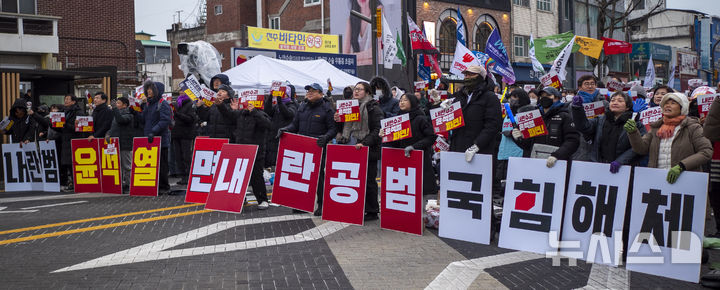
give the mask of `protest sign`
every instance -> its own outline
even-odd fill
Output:
[[[619,81],[612,79],[606,84],[607,89],[612,92],[621,91],[623,91],[625,87],[625,84]]]
[[[682,173],[674,184],[666,182],[668,171],[663,169],[635,167],[630,218],[626,269],[633,271],[696,283],[699,281],[705,222],[705,214],[707,195],[708,173],[687,171]]]
[[[119,138],[110,138],[110,142],[107,142],[103,139],[98,139],[100,147],[99,150],[101,157],[101,188],[103,193],[122,194],[121,171],[119,148]]]
[[[10,130],[12,127],[14,123],[14,121],[9,119],[9,117],[5,117],[1,122],[0,120],[0,128],[6,131]]]
[[[438,90],[439,94],[441,100],[445,100],[449,98],[448,97],[449,95],[447,90],[441,90],[443,91],[439,91]]]
[[[65,122],[65,113],[63,112],[50,112],[49,115],[51,122],[51,127],[56,128],[61,128],[64,126]]]
[[[148,143],[148,138],[144,137],[135,137],[133,141],[133,151],[131,173],[130,196],[158,196],[159,165],[161,150],[161,137],[154,137],[152,143]]]
[[[409,119],[409,114],[405,114],[381,120],[381,129],[384,133],[382,140],[383,143],[395,141],[404,139],[409,138],[412,136],[410,120]]]
[[[264,100],[265,96],[260,90],[256,89],[248,89],[240,91],[240,102],[243,108],[247,108],[251,104],[256,108],[262,110],[264,109]]]
[[[438,136],[435,141],[433,145],[433,150],[436,152],[449,151],[450,147],[449,143],[442,137]]]
[[[642,124],[646,127],[647,131],[650,131],[650,124],[657,121],[661,119],[663,115],[662,114],[663,110],[661,106],[657,106],[645,110],[640,113],[640,120]]]
[[[142,106],[141,108],[142,103],[141,99],[130,97],[128,98],[130,108],[136,111],[137,112],[142,112]]]
[[[31,191],[40,191],[44,190],[44,183],[42,162],[36,142],[30,142],[22,145],[24,160],[25,171],[27,169],[28,177],[27,182],[31,183]]]
[[[710,109],[710,107],[715,99],[718,95],[716,94],[711,94],[707,95],[701,95],[697,97],[697,100],[699,117],[702,118],[706,117]]]
[[[366,145],[358,149],[350,145],[340,145],[328,144],[327,148],[325,168],[325,173],[322,215],[322,220],[341,222],[359,225],[363,225],[367,176],[367,170],[369,154],[369,149]]]
[[[540,80],[544,87],[545,86],[553,87],[559,90],[562,89],[562,84],[557,73],[557,72],[551,70],[545,75],[541,76]]]
[[[278,98],[281,99],[287,97],[289,94],[288,90],[289,91],[287,86],[283,86],[284,82],[280,81],[273,81],[271,87],[272,104],[275,105],[277,102]],[[330,84],[329,79],[328,80],[328,84]],[[329,86],[329,91],[331,91],[330,87]]]
[[[605,113],[605,106],[603,101],[598,101],[596,102],[588,103],[584,103],[583,106],[587,118],[590,119],[594,118],[601,115]]]
[[[258,145],[232,144],[224,144],[222,148],[214,176],[211,190],[208,196],[205,209],[235,213],[241,213],[245,199],[247,187],[250,180],[258,149]]]
[[[589,262],[617,266],[621,264],[623,222],[625,218],[625,211],[630,179],[631,166],[621,166],[617,173],[610,173],[610,164],[573,161],[570,173],[563,225],[562,240],[570,243],[579,242],[579,248],[573,247],[563,247],[559,254],[563,256],[581,259]]]
[[[76,116],[75,132],[93,132],[93,117],[91,116]]]
[[[492,208],[492,155],[476,154],[470,163],[466,162],[464,153],[452,152],[442,152],[440,160],[440,213],[439,236],[442,237],[483,244],[490,244],[490,236]]]
[[[101,192],[102,190],[100,175],[100,152],[98,151],[100,139],[86,140],[88,139],[73,139],[71,142],[73,169],[73,174],[74,190],[76,193],[97,192]]]
[[[195,141],[192,161],[189,172],[188,181],[188,186],[186,192],[185,202],[196,203],[206,203],[208,194],[211,190],[213,179],[217,164],[223,144],[229,143],[228,139],[211,138],[203,137],[198,137]]]
[[[526,92],[528,92],[535,89],[537,87],[534,85],[529,85],[527,84],[523,86],[523,90]]]
[[[336,104],[337,104],[337,112],[340,118],[341,122],[355,122],[360,121],[359,101],[356,98],[351,100],[338,100]]]
[[[5,191],[9,192],[22,191],[28,191],[32,190],[32,186],[30,182],[30,178],[25,161],[23,149],[19,143],[11,143],[7,144],[2,144],[4,171]]]
[[[425,90],[428,88],[429,84],[427,81],[415,81],[414,84],[415,91],[418,92],[424,90]]]
[[[201,91],[200,95],[204,104],[207,106],[211,106],[214,102],[216,97],[216,92],[202,84],[200,86]]]
[[[524,139],[532,138],[538,136],[547,135],[548,133],[547,129],[539,109],[532,110],[532,111],[517,113],[515,117],[518,127],[522,134]]]
[[[195,101],[202,97],[202,93],[203,89],[202,89],[201,85],[197,79],[193,74],[190,74],[185,80],[180,83],[180,90],[186,94],[191,100]]]
[[[39,151],[42,162],[44,183],[43,186],[43,191],[48,192],[60,192],[59,166],[57,149],[54,140],[50,140],[48,141],[43,141],[39,142]]]
[[[277,163],[275,171],[275,181],[273,185],[272,198],[273,203],[308,212],[313,212],[316,201],[318,182],[322,158],[323,148],[316,145],[317,139],[300,135],[289,133],[285,133],[280,137],[277,156]]]
[[[423,232],[423,151],[419,150],[413,150],[408,159],[403,149],[390,148],[384,147],[381,153],[381,178],[382,182],[380,191],[381,195],[380,211],[382,211],[381,228],[419,235]]]
[[[553,250],[548,241],[551,234],[559,235],[560,228],[562,221],[562,211],[564,196],[567,161],[560,160],[555,163],[554,167],[548,168],[544,159],[534,159],[510,157],[508,165],[505,194],[498,247],[544,254]],[[530,244],[526,241],[535,241]]]
[[[430,114],[432,122],[434,132],[437,133],[445,132],[465,126],[460,102],[453,102],[449,108],[445,109],[441,107],[434,109],[430,110]]]

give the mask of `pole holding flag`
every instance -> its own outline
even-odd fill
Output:
[[[654,86],[655,78],[656,77],[652,55],[650,55],[647,66],[646,71],[645,78],[643,86],[647,89],[649,89],[653,87]]]
[[[669,87],[674,89],[675,76],[676,62],[673,58],[670,68],[671,69],[670,74],[668,81],[666,85]]]
[[[460,9],[458,5],[457,14],[457,30],[456,34],[457,40],[458,41],[464,46],[466,46],[465,28],[462,17],[460,13]]]
[[[407,59],[404,52],[404,47],[402,43],[402,42],[399,31],[396,34],[396,42],[398,50],[397,53],[397,57],[400,61],[401,59],[401,64],[404,68],[405,65],[406,67]]]
[[[545,73],[544,69],[542,65],[538,60],[535,55],[535,51],[534,38],[532,34],[530,35],[529,46],[529,57],[531,58],[533,69],[537,74],[539,76],[541,76],[545,74]]]

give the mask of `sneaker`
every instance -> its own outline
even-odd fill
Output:
[[[370,221],[377,220],[379,218],[377,213],[366,213],[364,217],[364,221]]]
[[[322,207],[318,207],[314,212],[313,215],[316,216],[322,216]]]
[[[264,201],[259,204],[258,205],[258,209],[260,210],[264,210],[268,209],[269,205],[267,201]]]

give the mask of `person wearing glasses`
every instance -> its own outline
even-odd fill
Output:
[[[597,79],[592,75],[586,75],[579,78],[577,82],[578,88],[577,96],[581,98],[582,104],[575,102],[575,105],[581,106],[584,104],[591,103],[604,100],[603,96],[600,95],[597,86]],[[592,144],[591,143],[594,136],[583,134],[581,133],[580,143],[576,151],[572,157],[572,160],[585,161],[591,161]]]

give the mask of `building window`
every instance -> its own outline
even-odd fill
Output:
[[[514,35],[514,55],[517,57],[527,57],[528,55],[528,37],[526,36],[518,35]]]
[[[529,7],[529,0],[513,0],[513,4],[521,6]]]
[[[36,0],[0,0],[1,12],[11,13],[30,14],[36,14]]]
[[[449,70],[453,59],[457,41],[457,37],[456,33],[457,29],[455,19],[449,17],[442,21],[437,41],[438,47],[441,54],[439,62],[440,67],[444,70]]]
[[[214,7],[214,11],[215,15],[221,15],[223,13],[222,6],[223,5],[215,5]]]
[[[304,0],[304,7],[317,5],[320,4],[321,0]]]
[[[487,40],[492,32],[493,28],[491,24],[487,22],[482,22],[477,28],[474,39],[475,39],[473,46],[474,50],[484,52],[485,50]]]
[[[571,0],[565,0],[564,9],[564,18],[565,20],[569,20],[570,19],[571,11]]]
[[[551,11],[552,9],[552,0],[537,0],[537,9],[543,11]]]
[[[645,0],[632,0],[634,7],[635,5],[635,10],[644,10],[645,8]]]
[[[271,17],[270,20],[270,29],[280,29],[280,17]]]

